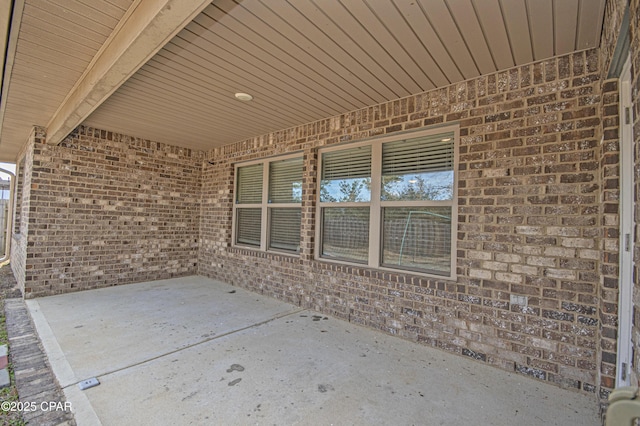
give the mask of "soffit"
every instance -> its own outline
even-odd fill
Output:
[[[0,136],[0,161],[13,161],[27,140],[33,125],[46,125],[130,6],[134,0],[73,0],[25,0],[13,60],[10,79],[3,89],[6,93],[3,99],[6,103],[3,107],[4,114]]]
[[[244,0],[238,4],[232,0],[216,0],[85,121],[89,125],[198,149],[206,149],[417,93],[529,62],[597,46],[599,42],[605,0],[276,0]],[[254,102],[242,103],[234,99],[234,92],[246,92],[254,95]]]
[[[204,150],[420,92],[538,60],[598,46],[606,0],[215,0],[88,117],[84,124],[175,145]],[[22,66],[14,74],[0,145],[4,156],[6,131],[20,135],[18,142],[23,143],[33,123],[47,123],[106,35],[89,25],[86,18],[53,23],[43,32],[43,18],[20,29],[23,54],[15,59]],[[45,2],[26,0],[32,11],[60,3],[78,5],[83,3],[59,0]],[[235,92],[249,92],[255,99],[243,104],[232,97]],[[111,0],[109,4],[123,14],[129,1]],[[25,96],[17,94],[16,84]],[[49,29],[56,37],[48,37]]]

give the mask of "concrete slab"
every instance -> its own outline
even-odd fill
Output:
[[[74,293],[26,301],[43,343],[51,348],[50,352],[58,363],[58,379],[62,388],[90,377],[98,376],[137,364],[243,328],[298,310],[292,306],[248,292],[239,292],[232,286],[197,277],[173,279]]]
[[[67,400],[71,403],[79,425],[238,424],[404,424],[579,425],[599,425],[595,396],[583,395],[393,337],[324,316],[201,277],[190,277],[44,298],[27,302],[56,374],[62,374]],[[77,381],[96,376],[101,385],[82,391],[76,385]]]

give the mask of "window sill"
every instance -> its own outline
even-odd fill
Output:
[[[302,262],[299,254],[290,253],[282,251],[265,251],[258,249],[250,247],[238,246],[232,246],[227,248],[227,252],[230,253],[237,254],[259,258],[269,259],[285,261],[291,263]]]
[[[454,283],[458,281],[457,275],[445,276],[426,273],[413,270],[397,269],[382,266],[376,267],[371,267],[365,264],[343,261],[335,259],[330,259],[319,257],[313,259],[320,264],[330,266],[332,270],[334,265],[337,267],[342,267],[351,268],[346,271],[358,274],[356,275],[373,276],[380,278],[391,275],[409,277],[414,277],[420,280],[423,279],[443,281]],[[365,272],[354,272],[358,270],[367,271]],[[407,282],[412,282],[410,278]]]

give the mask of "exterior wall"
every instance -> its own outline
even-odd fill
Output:
[[[84,127],[80,128],[58,146],[35,143],[32,147],[32,165],[29,178],[25,179],[25,188],[29,187],[28,205],[23,203],[22,210],[28,209],[28,220],[23,216],[21,226],[29,228],[24,234],[28,248],[25,271],[18,270],[16,276],[23,276],[25,298],[184,275],[195,274],[198,242],[201,153]]]
[[[640,0],[630,0],[631,62],[632,93],[633,99],[633,127],[635,154],[634,158],[635,164],[635,221],[636,225],[634,253],[634,305],[632,341],[634,348],[634,361],[632,367],[638,385],[640,385],[640,172],[640,57]]]
[[[12,270],[16,278],[19,288],[24,296],[25,288],[27,268],[27,258],[31,256],[28,252],[28,238],[31,207],[31,186],[33,163],[34,148],[36,144],[41,144],[45,142],[45,135],[43,129],[35,126],[23,150],[18,157],[16,174],[17,178],[16,183],[16,195],[14,203],[14,231],[12,235],[12,242],[10,258],[10,262]]]
[[[600,52],[603,76],[606,76],[610,67],[616,46],[626,7],[630,0],[607,0],[605,7],[605,14],[600,45]]]
[[[601,79],[599,50],[590,50],[507,70],[451,86],[230,145],[211,151],[203,167],[201,242],[197,268],[201,274],[384,331],[566,387],[596,392],[600,320],[598,316],[603,237],[601,191]],[[389,272],[314,260],[317,154],[318,147],[442,124],[460,123],[458,210],[457,282]],[[301,255],[295,257],[231,247],[233,163],[302,150],[305,167],[303,190]],[[527,296],[527,307],[510,303],[510,295]]]
[[[599,324],[598,377],[599,389],[598,393],[603,411],[606,407],[609,394],[617,385],[616,380],[618,324],[619,272],[619,251],[620,243],[619,234],[620,214],[619,205],[621,181],[620,170],[620,151],[619,82],[617,78],[604,80],[609,70],[617,43],[620,36],[620,29],[627,4],[627,0],[609,0],[606,6],[600,49],[603,79],[602,86],[602,126],[603,130],[601,147],[600,166],[602,185],[601,193],[603,238],[601,248],[601,286],[598,294],[599,304],[598,312]]]
[[[603,130],[600,157],[600,169],[602,184],[601,200],[602,204],[602,216],[601,221],[603,238],[600,247],[600,261],[601,285],[598,292],[598,301],[599,335],[600,339],[598,352],[599,394],[602,402],[606,401],[610,392],[615,386],[617,356],[619,277],[619,231],[620,217],[619,213],[620,185],[619,94],[618,79],[603,81],[602,92],[602,126]]]
[[[11,190],[11,179],[5,179],[7,180],[0,179],[0,192],[2,195],[0,198],[0,260],[4,257],[7,251],[6,249],[7,245],[7,239],[10,238],[10,232],[9,234],[7,228],[9,221],[10,211],[10,199],[9,195]]]

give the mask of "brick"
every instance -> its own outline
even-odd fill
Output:
[[[508,282],[517,284],[522,282],[523,281],[523,277],[521,275],[513,273],[497,272],[495,274],[495,278],[496,280]]]

